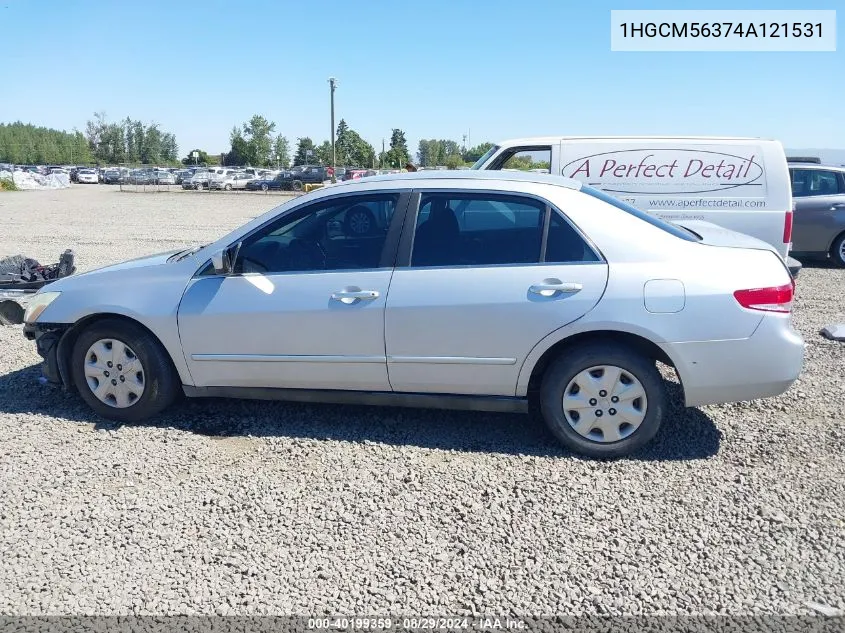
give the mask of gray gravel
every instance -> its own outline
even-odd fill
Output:
[[[800,276],[795,321],[809,343],[804,375],[788,394],[768,401],[685,410],[675,404],[654,444],[636,459],[605,463],[579,459],[563,452],[536,423],[524,416],[235,401],[188,401],[152,424],[116,428],[93,417],[78,398],[37,384],[39,358],[16,326],[0,330],[0,613],[435,614],[506,613],[523,614],[811,614],[809,603],[845,609],[845,459],[845,345],[820,338],[819,328],[844,316],[845,271],[810,266]],[[68,245],[77,249],[80,270],[182,245],[208,241],[281,201],[279,196],[198,193],[126,194],[105,186],[75,186],[71,190],[0,194],[0,253],[22,252],[50,262]]]

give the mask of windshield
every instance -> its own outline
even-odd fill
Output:
[[[494,145],[486,152],[472,165],[471,169],[476,170],[480,170],[484,164],[488,161],[490,157],[496,153],[501,147]]]
[[[696,242],[701,240],[701,237],[689,230],[683,227],[663,220],[657,217],[651,215],[631,205],[600,190],[583,184],[579,190],[593,197],[601,200],[654,226],[683,240]]]

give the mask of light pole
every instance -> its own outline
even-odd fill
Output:
[[[330,85],[331,121],[331,134],[332,156],[332,173],[331,182],[336,184],[336,158],[335,135],[334,110],[334,95],[337,83],[337,79],[331,76],[328,80]]]

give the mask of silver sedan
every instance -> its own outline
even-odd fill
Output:
[[[25,336],[37,340],[47,378],[76,390],[98,415],[134,422],[160,413],[182,392],[189,397],[216,396],[473,409],[539,413],[556,437],[571,450],[594,457],[616,457],[634,452],[654,437],[667,410],[667,393],[656,362],[675,367],[687,406],[770,397],[786,391],[801,371],[805,345],[790,323],[794,283],[778,254],[767,243],[702,222],[667,224],[579,182],[538,174],[442,171],[377,177],[340,184],[291,200],[207,246],[136,260],[56,281],[34,297],[26,313]]]

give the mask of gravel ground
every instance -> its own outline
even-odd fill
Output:
[[[845,459],[845,345],[822,340],[817,330],[835,320],[844,320],[845,270],[806,267],[799,279],[795,321],[808,342],[805,374],[787,394],[767,401],[685,410],[675,402],[656,442],[635,459],[601,463],[567,455],[527,416],[216,400],[183,402],[155,423],[116,428],[93,417],[78,398],[37,384],[39,357],[18,326],[0,329],[0,614],[324,614],[561,614],[808,614],[807,600],[845,609]],[[80,270],[213,238],[282,201],[281,196],[194,193],[128,194],[109,187],[77,186],[68,191],[0,193],[0,253],[25,253],[50,262],[68,245],[77,249]]]

